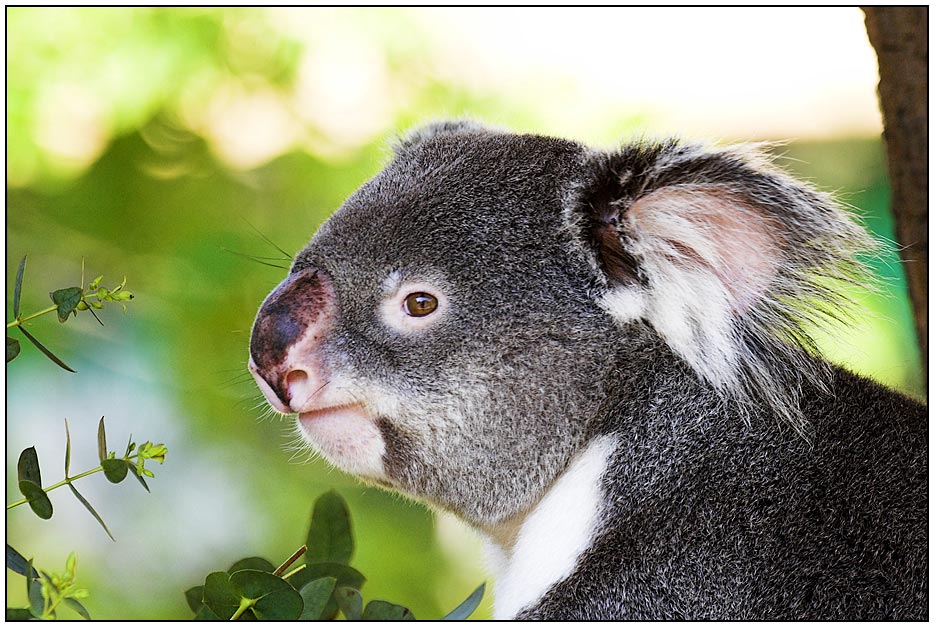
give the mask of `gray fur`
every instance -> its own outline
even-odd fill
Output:
[[[927,410],[917,403],[826,363],[817,356],[799,320],[824,316],[842,301],[832,285],[814,277],[860,280],[855,253],[868,247],[865,233],[825,196],[796,183],[751,153],[685,146],[677,142],[640,143],[605,154],[565,140],[495,131],[467,121],[423,127],[402,140],[387,167],[353,194],[295,259],[291,274],[312,268],[331,277],[339,315],[319,348],[332,370],[351,380],[355,398],[395,408],[377,418],[386,449],[383,460],[388,486],[448,510],[485,531],[532,508],[578,452],[600,435],[613,435],[621,443],[603,480],[607,503],[600,533],[572,573],[520,616],[532,618],[925,618],[927,610]],[[719,380],[667,343],[650,310],[642,319],[619,320],[600,303],[607,290],[622,286],[650,296],[667,278],[663,255],[627,210],[653,191],[688,188],[735,199],[765,225],[780,265],[765,290],[723,314],[732,357]],[[442,286],[452,307],[438,325],[414,334],[399,334],[381,324],[377,314],[385,279],[392,274]],[[627,267],[611,277],[602,250],[589,235],[599,201],[630,222],[613,223]],[[699,263],[688,270],[702,274],[709,264]],[[699,257],[690,249],[676,264]]]

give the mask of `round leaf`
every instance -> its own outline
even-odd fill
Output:
[[[355,588],[359,590],[367,579],[360,572],[349,566],[343,564],[323,562],[325,563],[308,564],[306,568],[296,573],[289,578],[289,582],[295,587],[301,590],[308,582],[325,577],[335,577],[338,586]]]
[[[309,582],[301,588],[300,593],[304,603],[304,608],[300,616],[300,620],[321,620],[324,616],[324,611],[333,592],[337,581],[332,577],[323,577]]]
[[[362,611],[362,597],[359,591],[355,589],[347,587],[338,587],[333,594],[338,606],[346,619],[352,621],[360,620]]]
[[[202,605],[200,609],[196,613],[193,620],[207,620],[216,621],[221,620],[219,616],[212,611],[207,605]]]
[[[260,557],[249,557],[236,561],[227,571],[230,575],[241,570],[256,570],[271,573],[275,571],[275,566],[270,562],[264,558]]]
[[[9,362],[16,358],[19,354],[21,349],[19,341],[14,338],[6,337],[6,362]]]
[[[19,482],[19,488],[21,493],[28,499],[28,503],[33,512],[42,519],[50,519],[53,514],[53,508],[50,500],[39,484],[24,480]]]
[[[101,462],[106,478],[112,483],[119,483],[126,478],[128,471],[128,463],[122,459],[106,459]]]
[[[229,619],[240,606],[240,596],[234,589],[229,580],[227,572],[213,572],[206,577],[203,592],[203,603],[220,618],[224,620]]]
[[[204,586],[195,586],[185,591],[186,600],[191,610],[197,613],[203,606],[203,600]]]
[[[302,597],[288,582],[270,573],[257,570],[241,570],[230,575],[230,584],[240,598],[256,600],[251,610],[261,620],[295,620],[301,615],[303,608]]]
[[[362,615],[362,620],[415,620],[415,617],[409,609],[402,606],[379,600],[373,600],[368,603]]]
[[[60,322],[65,322],[70,314],[75,311],[82,296],[82,289],[79,287],[70,287],[57,290],[49,294],[53,302],[57,307],[57,315]]]

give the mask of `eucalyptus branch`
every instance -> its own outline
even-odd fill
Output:
[[[109,458],[112,459],[119,459],[138,468],[143,467],[146,459],[154,459],[163,464],[166,450],[164,445],[160,444],[158,445],[151,445],[144,451],[142,448],[134,455],[125,456],[121,458]],[[77,480],[100,472],[106,472],[105,466],[102,465],[73,476],[67,476],[61,481],[50,486],[41,489],[47,494],[56,489],[68,485]],[[28,503],[30,499],[24,498],[7,505],[5,509],[9,510]],[[152,477],[153,475],[148,469],[144,469],[143,474]]]

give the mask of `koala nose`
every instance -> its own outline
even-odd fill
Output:
[[[325,384],[327,380],[319,349],[322,340],[333,325],[337,310],[336,297],[330,276],[321,269],[309,268],[292,274],[271,292],[260,308],[253,326],[250,342],[249,368],[267,399],[274,408],[283,413],[300,412],[315,403],[313,397]]]

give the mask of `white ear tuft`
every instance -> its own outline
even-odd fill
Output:
[[[808,325],[844,317],[851,302],[841,290],[842,284],[867,284],[869,275],[856,256],[876,248],[866,231],[825,195],[793,180],[747,148],[712,150],[671,141],[656,144],[635,143],[614,154],[595,157],[592,185],[585,194],[582,216],[585,238],[589,241],[609,287],[601,303],[620,323],[644,318],[699,375],[728,397],[769,408],[803,433],[808,429],[798,403],[803,383],[820,386],[829,371],[823,361],[813,358],[814,344],[808,334]]]
[[[780,242],[776,241],[777,230],[769,227],[769,221],[742,200],[722,190],[685,185],[658,190],[636,201],[626,212],[622,231],[629,237],[625,246],[636,259],[649,287],[645,294],[645,317],[674,349],[696,370],[717,387],[736,385],[740,340],[734,334],[736,320],[764,296],[780,262]]]

